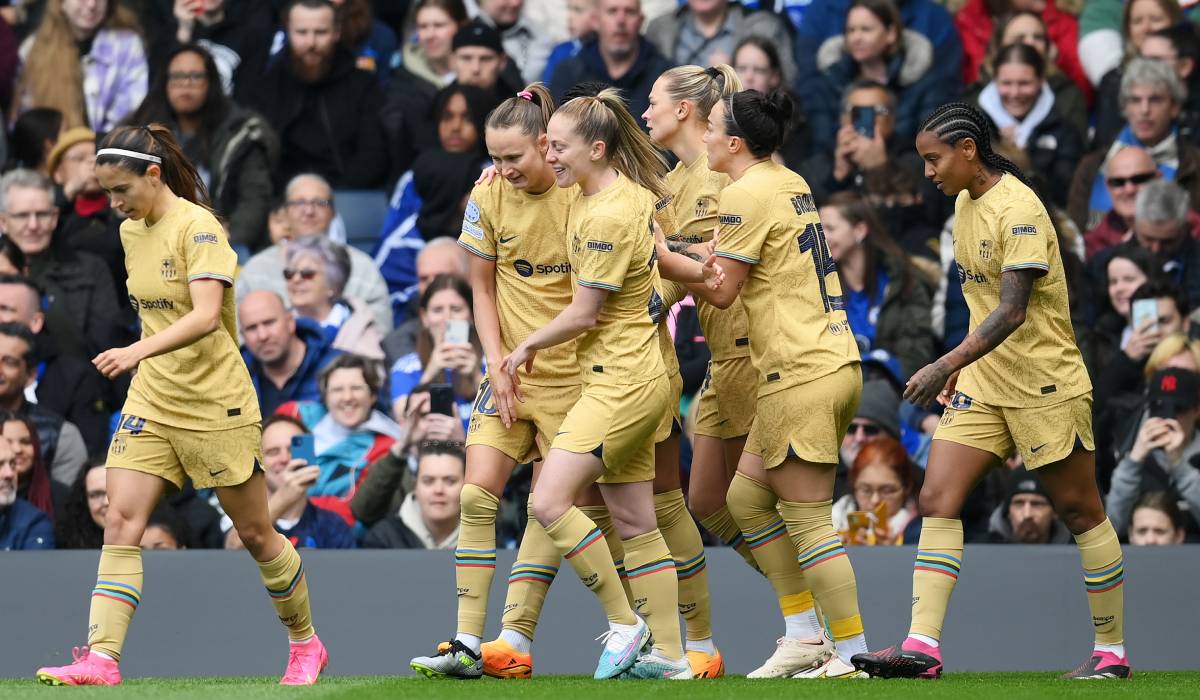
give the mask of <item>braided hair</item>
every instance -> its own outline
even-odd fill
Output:
[[[1015,163],[992,150],[991,140],[992,122],[982,111],[965,102],[952,102],[939,107],[926,119],[919,131],[930,131],[943,142],[952,146],[969,137],[974,140],[981,162],[992,170],[1010,174],[1032,190],[1048,211],[1038,189]]]

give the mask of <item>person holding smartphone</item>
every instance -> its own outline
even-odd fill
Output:
[[[446,384],[452,388],[456,414],[466,427],[479,383],[485,369],[481,344],[473,326],[473,294],[469,283],[455,275],[444,274],[436,276],[420,297],[419,316],[422,325],[416,350],[398,358],[390,369],[392,410],[397,422],[403,422],[408,403],[408,397],[418,385]]]

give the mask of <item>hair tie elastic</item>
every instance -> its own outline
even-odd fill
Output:
[[[523,90],[517,93],[517,97],[524,99],[530,102],[534,101],[533,100],[533,94],[529,91]]]
[[[103,148],[98,151],[96,155],[97,158],[107,155],[126,157],[143,160],[159,164],[162,164],[162,159],[157,156],[119,148]]]

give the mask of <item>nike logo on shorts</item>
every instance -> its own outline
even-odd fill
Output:
[[[499,243],[504,244],[506,244],[511,241],[518,237],[519,236],[511,236],[507,238],[500,237],[502,238],[499,238]]]
[[[227,468],[215,471],[210,470],[209,473],[211,477],[216,477],[223,473],[227,471]]]
[[[1035,454],[1047,445],[1044,442],[1043,444],[1036,447],[1032,447],[1030,448],[1030,452],[1031,454]]]

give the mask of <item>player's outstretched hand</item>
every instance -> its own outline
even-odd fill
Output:
[[[725,278],[725,272],[723,268],[717,261],[717,257],[710,254],[703,264],[702,269],[704,277],[704,282],[707,287],[712,290],[717,290],[723,285]]]
[[[507,374],[512,380],[515,387],[519,387],[519,380],[517,373],[523,364],[527,372],[531,372],[533,367],[536,351],[529,349],[526,345],[522,344],[515,349],[511,354],[503,359],[501,367],[501,371]]]
[[[102,375],[109,379],[113,379],[136,368],[141,358],[132,345],[124,348],[115,348],[102,352],[93,359],[93,364]]]
[[[953,393],[957,378],[957,372],[953,372],[940,360],[925,366],[911,377],[906,385],[903,398],[916,405],[927,408],[935,399],[941,399]]]

